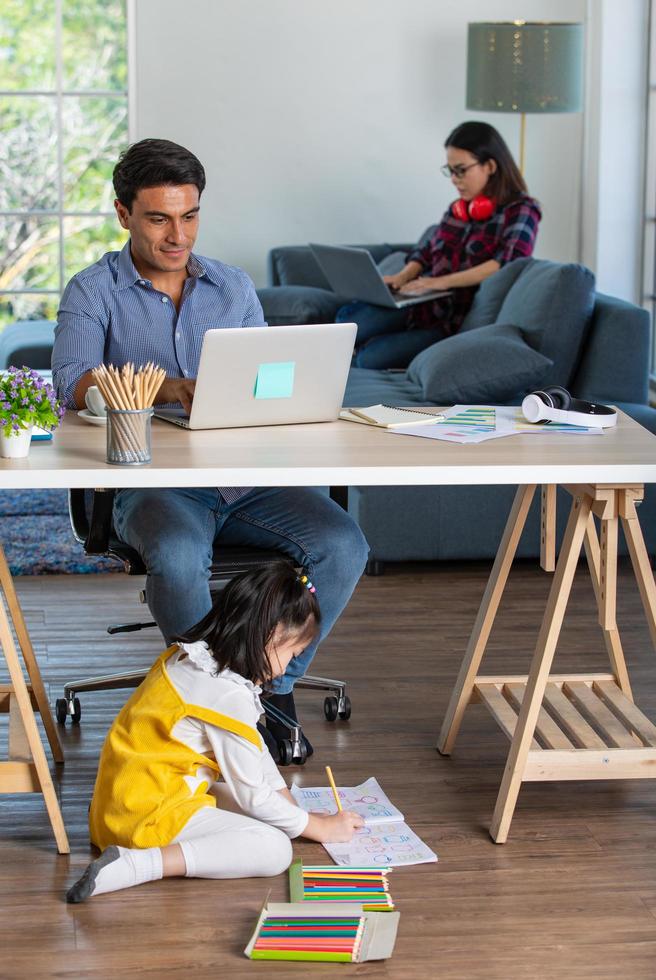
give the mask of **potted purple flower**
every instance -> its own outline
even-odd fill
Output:
[[[37,426],[47,431],[52,431],[59,425],[64,413],[64,408],[60,406],[52,386],[37,372],[27,367],[18,368],[12,366],[0,376],[0,456],[10,458],[24,457],[28,455],[33,426]]]

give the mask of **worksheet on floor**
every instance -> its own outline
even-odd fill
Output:
[[[438,861],[437,855],[403,822],[385,823],[386,824],[367,825],[354,835],[349,843],[327,843],[323,845],[337,865],[357,867],[383,866],[394,867]]]
[[[342,809],[358,812],[365,819],[365,826],[355,834],[350,842],[323,845],[337,865],[349,866],[399,866],[437,861],[437,857],[411,829],[403,820],[403,814],[388,798],[375,778],[372,777],[356,787],[336,787]],[[337,811],[333,790],[329,787],[306,787],[292,786],[291,793],[300,807],[308,812],[332,814]]]

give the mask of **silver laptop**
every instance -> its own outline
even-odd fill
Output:
[[[377,305],[398,309],[435,299],[448,294],[449,291],[433,291],[415,295],[406,294],[390,290],[378,269],[370,252],[363,248],[347,246],[332,246],[311,243],[310,247],[332,289],[338,294]]]
[[[188,417],[180,408],[155,410],[155,417],[192,429],[205,429],[332,421],[337,419],[341,408],[357,330],[355,323],[230,328],[210,330],[204,335],[191,413]]]

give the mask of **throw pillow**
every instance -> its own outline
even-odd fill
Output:
[[[503,303],[507,294],[517,279],[532,260],[512,260],[491,276],[484,280],[475,294],[472,305],[464,320],[459,332],[460,333],[496,322]]]
[[[521,265],[521,272],[506,294],[497,317],[499,322],[514,323],[521,327],[526,342],[554,363],[543,380],[546,385],[556,384],[568,388],[576,371],[594,305],[594,275],[586,268],[577,264],[561,264],[543,260],[519,260],[510,265]]]
[[[543,259],[516,259],[484,282],[479,292],[497,299],[501,288],[505,283],[508,287],[495,319],[502,323],[515,323],[521,327],[527,343],[554,362],[544,379],[544,384],[569,386],[576,371],[594,305],[594,275],[584,266],[571,263],[548,262]],[[477,323],[468,316],[466,325],[470,330]],[[483,296],[477,307],[479,312],[484,309]]]
[[[473,331],[457,334],[435,344],[418,354],[409,365],[407,372],[408,380],[421,386],[426,401],[441,405],[457,403],[498,404],[514,399],[541,385],[552,364],[551,360],[533,349],[526,343],[521,328],[508,324],[492,324]]]
[[[347,300],[328,290],[302,286],[281,286],[258,289],[257,294],[263,308],[265,319],[270,326],[295,324],[330,323],[334,321],[335,313]]]

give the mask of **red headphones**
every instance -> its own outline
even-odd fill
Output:
[[[482,221],[488,220],[493,215],[496,208],[496,204],[494,200],[484,195],[478,195],[469,202],[465,201],[463,198],[459,198],[452,203],[451,208],[451,213],[457,220],[465,221],[469,220]]]

